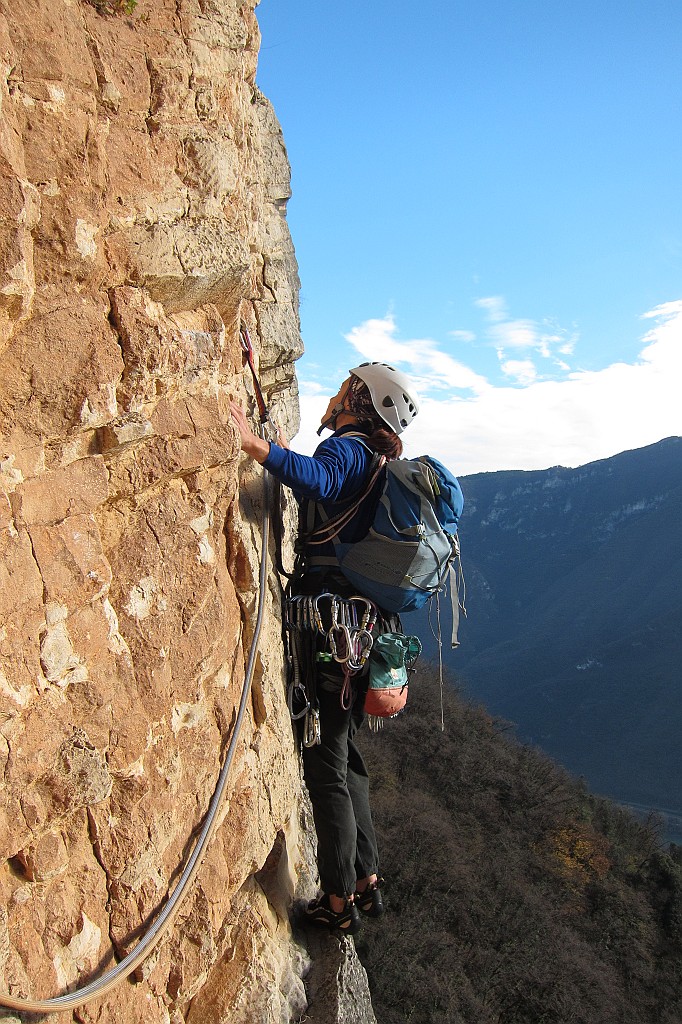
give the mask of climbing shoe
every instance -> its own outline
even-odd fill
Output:
[[[372,917],[380,917],[384,912],[384,906],[380,890],[383,883],[383,877],[374,882],[369,884],[366,889],[361,892],[356,892],[354,898],[355,906],[365,914]]]
[[[318,898],[310,902],[304,913],[303,918],[305,923],[326,927],[332,930],[337,929],[347,934],[355,934],[361,927],[360,916],[357,909],[350,900],[346,901],[343,908],[340,912],[336,912],[331,908],[328,894],[324,894]]]

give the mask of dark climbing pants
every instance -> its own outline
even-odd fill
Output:
[[[320,667],[317,683],[317,694],[320,712],[321,744],[303,748],[304,776],[311,799],[318,842],[318,867],[322,891],[346,897],[354,892],[356,880],[378,872],[378,853],[369,800],[369,782],[367,770],[354,738],[364,719],[364,690],[354,691],[354,701],[348,710],[342,709],[339,698],[343,682],[342,670],[336,665]]]

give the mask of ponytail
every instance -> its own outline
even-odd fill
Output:
[[[368,387],[362,379],[351,372],[350,385],[344,397],[344,403],[347,411],[356,418],[358,427],[367,435],[367,443],[376,452],[390,461],[400,458],[404,449],[399,437],[379,414],[373,404],[373,399]]]
[[[367,431],[367,443],[377,453],[384,456],[388,461],[395,460],[401,457],[403,450],[403,445],[399,436],[384,424],[378,425],[376,421],[365,419],[358,424],[360,428]]]

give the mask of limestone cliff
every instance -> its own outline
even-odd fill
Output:
[[[106,969],[134,945],[176,881],[194,834],[208,807],[235,718],[257,602],[262,472],[242,460],[227,408],[231,396],[252,406],[239,338],[240,320],[248,325],[273,414],[290,434],[298,427],[294,362],[300,354],[297,268],[285,216],[290,173],[277,119],[255,84],[259,33],[252,0],[142,0],[129,15],[122,0],[0,0],[0,773],[0,989],[18,996],[51,997]],[[287,914],[296,884],[310,883],[310,843],[299,843],[301,799],[299,768],[284,699],[278,589],[272,568],[252,697],[229,780],[219,828],[173,928],[131,981],[74,1012],[78,1021],[266,1022],[296,1020],[307,1006],[302,979],[309,956],[292,938]]]

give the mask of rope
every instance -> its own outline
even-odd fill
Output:
[[[68,994],[41,1000],[20,999],[0,992],[0,1005],[26,1013],[49,1013],[61,1010],[70,1010],[105,994],[127,977],[141,964],[158,944],[169,927],[197,873],[204,855],[217,825],[217,819],[250,694],[263,618],[267,579],[267,557],[269,526],[269,474],[264,470],[264,495],[259,583],[260,589],[257,616],[246,669],[240,703],[231,738],[202,829],[177,885],[157,918],[140,941],[114,968],[82,987]],[[265,436],[265,427],[261,424],[261,436]]]
[[[320,503],[314,503],[322,521],[320,525],[313,530],[307,532],[303,540],[304,545],[321,545],[333,541],[338,535],[340,531],[355,515],[364,499],[368,496],[377,481],[386,462],[385,457],[374,454],[370,469],[370,473],[368,481],[356,499],[352,502],[351,506],[338,513],[333,517],[329,518]]]

